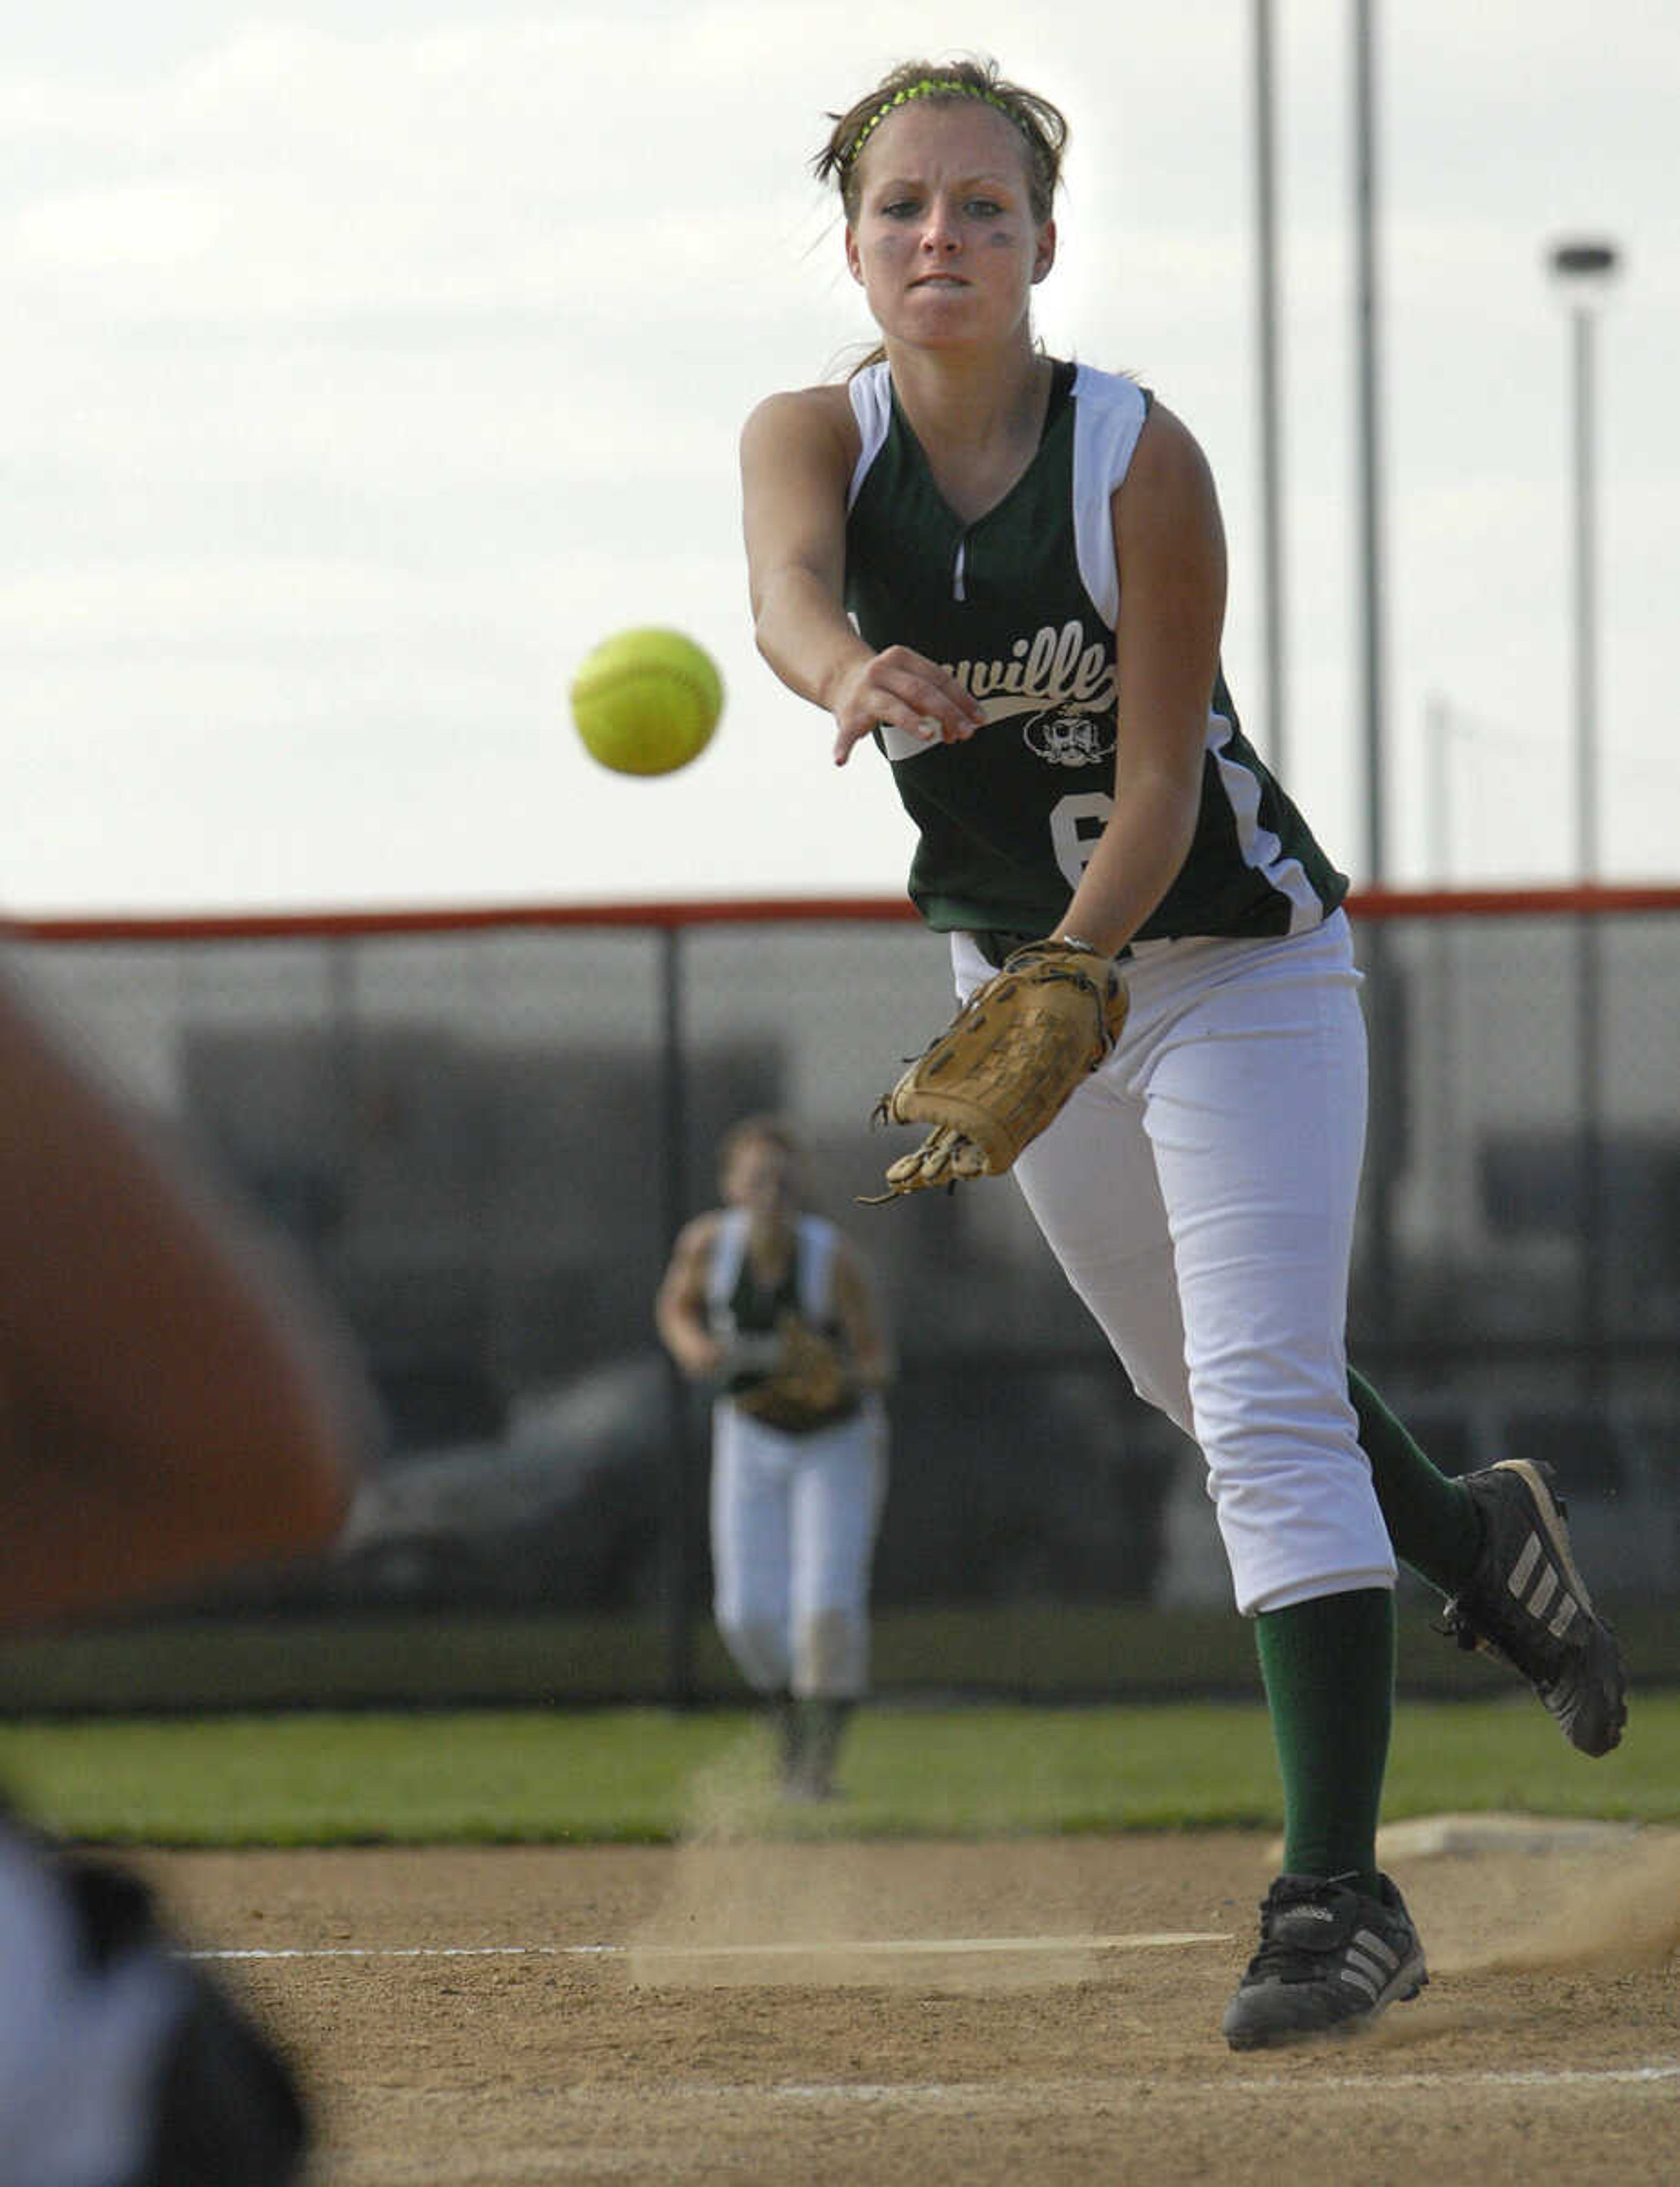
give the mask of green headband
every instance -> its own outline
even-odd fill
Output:
[[[866,142],[879,124],[905,105],[918,99],[932,96],[947,95],[971,98],[989,104],[1020,128],[1020,119],[1007,102],[990,89],[978,87],[959,79],[923,79],[898,91],[863,123],[845,155],[843,166],[849,173]]]

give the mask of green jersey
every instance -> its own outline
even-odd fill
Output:
[[[966,742],[931,745],[884,724],[876,734],[919,835],[908,892],[930,927],[1037,936],[1058,923],[1112,812],[1115,756],[1125,717],[1115,661],[1119,586],[1110,509],[1147,417],[1150,397],[1131,380],[1057,361],[1041,444],[1025,474],[993,509],[966,524],[947,503],[896,398],[885,362],[858,373],[849,391],[863,443],[850,487],[845,603],[872,648],[903,644],[945,666],[982,706],[986,722]],[[1340,902],[1348,886],[1243,734],[1221,673],[1208,714],[1199,820],[1183,868],[1136,938],[1279,934],[1312,928]]]

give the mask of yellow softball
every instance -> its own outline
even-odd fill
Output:
[[[570,689],[573,717],[584,745],[597,761],[612,770],[633,776],[669,773],[689,763],[707,746],[717,723],[723,703],[723,683],[716,664],[704,649],[677,630],[639,627],[618,632],[599,644],[577,667]]]

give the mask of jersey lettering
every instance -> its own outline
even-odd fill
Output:
[[[1038,707],[1074,704],[1082,707],[1113,699],[1115,686],[1113,667],[1102,643],[1088,643],[1083,622],[1071,618],[1060,626],[1043,625],[1031,636],[1014,638],[1010,647],[1011,659],[965,659],[941,664],[975,699],[982,700],[997,694],[1025,695]]]

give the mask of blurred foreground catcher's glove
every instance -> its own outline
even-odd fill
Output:
[[[792,1433],[799,1433],[841,1415],[847,1401],[855,1395],[853,1382],[836,1347],[801,1318],[789,1313],[779,1324],[780,1347],[775,1364],[767,1377],[737,1393],[734,1400],[740,1409],[768,1425]]]
[[[8,1993],[0,2019],[0,2179],[11,2187],[97,2180],[127,2187],[302,2187],[311,2135],[303,2087],[279,2047],[237,1999],[188,1959],[162,1922],[148,1886],[125,1869],[60,1848],[22,1826],[0,1824],[0,1914]]]
[[[874,1121],[930,1124],[935,1127],[920,1148],[893,1162],[885,1172],[886,1191],[867,1204],[983,1175],[1002,1175],[1056,1116],[1082,1079],[1108,1056],[1124,1025],[1129,998],[1114,961],[1093,951],[1043,941],[1012,952],[1002,968],[975,992],[948,1027],[907,1069],[875,1110]]]

